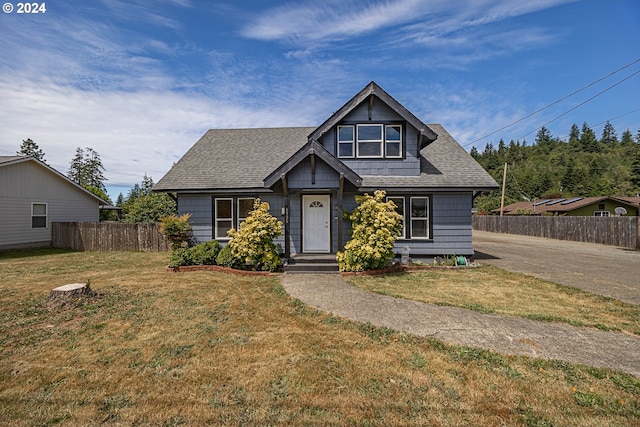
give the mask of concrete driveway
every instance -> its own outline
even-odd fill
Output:
[[[504,269],[529,275],[564,285],[575,287],[637,305],[640,304],[640,252],[627,249],[610,246],[507,234],[484,232],[473,230],[473,243],[476,254],[475,259],[482,263],[491,264]]]

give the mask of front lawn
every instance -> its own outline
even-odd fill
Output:
[[[150,425],[154,426],[201,425],[400,425],[619,426],[640,424],[640,381],[632,376],[609,370],[582,367],[566,363],[500,355],[492,352],[449,345],[339,318],[311,309],[286,295],[276,277],[244,277],[205,272],[165,273],[168,254],[126,253],[49,253],[45,251],[0,257],[0,425]],[[63,308],[46,308],[46,297],[51,289],[63,284],[89,281],[99,297],[92,300],[79,300]]]

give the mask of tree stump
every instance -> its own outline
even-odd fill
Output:
[[[96,293],[90,289],[89,284],[83,283],[75,283],[61,286],[51,290],[47,302],[51,304],[60,305],[73,299],[84,297],[92,297],[96,295]]]

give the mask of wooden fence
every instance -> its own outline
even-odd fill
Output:
[[[73,250],[106,252],[117,251],[136,251],[155,252],[166,251],[168,247],[166,240],[159,232],[157,224],[136,224],[113,222],[53,222],[52,227],[52,246],[56,248],[68,248]]]
[[[563,240],[603,244],[635,249],[640,249],[640,217],[611,217],[547,216],[490,216],[474,215],[473,220],[473,230],[541,237]]]

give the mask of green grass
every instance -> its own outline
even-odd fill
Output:
[[[0,425],[20,426],[135,425],[167,426],[182,425],[326,425],[385,426],[391,425],[574,426],[631,426],[640,424],[640,380],[616,371],[579,366],[562,362],[501,355],[496,352],[450,345],[437,340],[420,338],[367,324],[361,324],[317,311],[286,295],[277,277],[242,277],[213,273],[166,273],[167,254],[123,253],[43,253],[37,255],[3,257],[0,261],[0,408]],[[46,297],[54,286],[88,280],[99,295],[91,300],[78,300],[60,308],[47,308]]]

